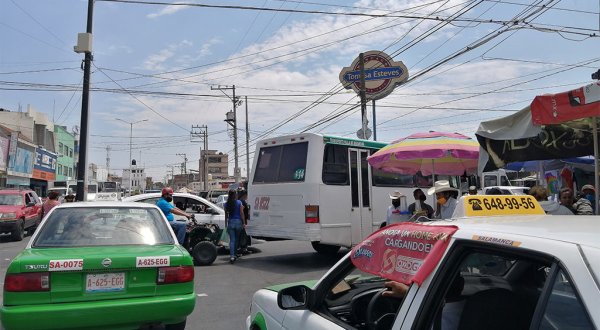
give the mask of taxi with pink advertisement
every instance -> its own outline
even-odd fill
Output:
[[[352,329],[364,330],[435,329],[553,329],[597,329],[600,325],[600,242],[600,221],[597,216],[560,216],[546,215],[538,203],[530,196],[461,196],[452,219],[417,223],[400,223],[381,228],[357,245],[319,280],[273,286],[258,291],[254,294],[245,327],[250,330],[303,329],[319,330]],[[404,288],[390,292],[389,287]]]
[[[195,305],[193,261],[188,252],[178,244],[175,236],[162,212],[154,205],[138,203],[104,202],[83,202],[63,204],[52,209],[36,231],[24,250],[11,261],[4,278],[3,305],[0,309],[0,320],[5,330],[22,329],[134,329],[159,326],[171,330],[185,328],[187,316],[192,313]]]

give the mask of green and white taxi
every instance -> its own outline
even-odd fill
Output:
[[[52,209],[33,236],[24,250],[14,258],[8,267],[4,281],[3,304],[0,310],[0,318],[4,329],[132,329],[162,325],[167,329],[185,329],[186,317],[193,311],[195,305],[193,261],[188,252],[179,245],[162,212],[154,205],[138,203],[104,202],[66,203]]]
[[[259,290],[254,294],[245,327],[250,330],[303,329],[319,330],[352,329],[386,330],[391,329],[598,329],[600,323],[600,216],[547,216],[531,196],[496,196],[462,196],[457,209],[461,215],[452,220],[395,224],[379,230],[357,245],[318,281],[275,286]],[[409,289],[399,298],[386,295],[384,285],[391,280],[406,284]]]

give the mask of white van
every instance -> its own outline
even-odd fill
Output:
[[[373,169],[367,162],[367,157],[386,145],[386,143],[306,133],[262,140],[257,143],[252,172],[248,184],[248,202],[251,207],[250,220],[246,229],[250,236],[266,238],[279,238],[309,241],[318,253],[336,253],[341,246],[351,247],[385,223],[387,209],[391,205],[389,194],[397,190],[406,195],[408,204],[414,202],[413,192],[418,186],[425,192],[432,184],[432,177],[394,174]],[[436,176],[436,180],[448,179],[454,187],[460,188],[460,177]],[[429,195],[427,203],[433,206],[433,198]]]

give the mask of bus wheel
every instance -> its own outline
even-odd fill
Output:
[[[313,248],[317,253],[327,255],[331,255],[335,254],[339,251],[340,247],[340,246],[324,244],[322,244],[318,242],[311,242]]]

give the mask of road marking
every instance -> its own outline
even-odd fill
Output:
[[[200,293],[202,294],[197,294],[198,297],[207,297],[208,295],[204,293]]]

